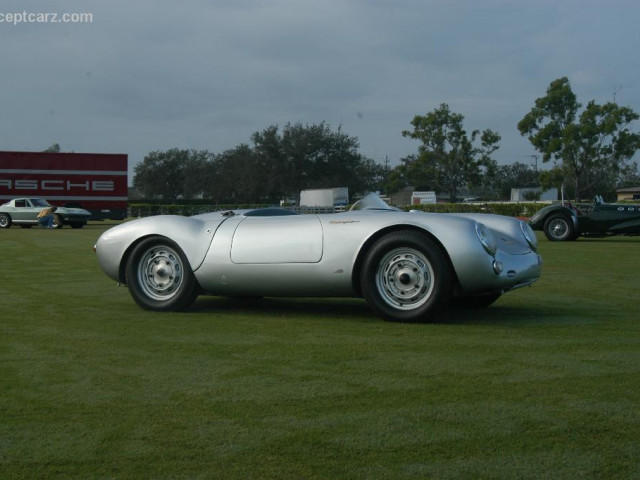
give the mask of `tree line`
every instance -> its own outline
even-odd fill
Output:
[[[215,203],[275,203],[282,199],[296,197],[302,189],[307,189],[346,186],[353,192],[379,190],[385,174],[385,169],[358,152],[359,145],[357,139],[342,132],[341,127],[334,131],[325,122],[313,125],[287,124],[282,129],[274,125],[252,135],[250,144],[243,144],[218,154],[203,150],[174,150],[150,152],[135,168],[133,185],[139,195],[149,198],[158,197],[175,200],[179,197],[201,197],[210,199]]]
[[[199,197],[210,199],[215,203],[275,203],[282,199],[295,198],[302,189],[348,187],[350,192],[382,191],[392,194],[406,187],[448,194],[450,200],[455,202],[461,192],[489,200],[507,200],[513,187],[564,187],[569,197],[579,200],[599,194],[611,197],[617,187],[640,185],[637,164],[632,160],[640,145],[640,134],[631,130],[632,123],[640,117],[632,110],[610,102],[601,105],[592,100],[583,109],[572,90],[568,79],[564,77],[551,82],[544,96],[536,99],[532,108],[516,126],[540,154],[543,163],[552,163],[551,168],[540,170],[520,162],[500,166],[494,158],[501,138],[498,132],[489,129],[466,132],[463,115],[453,112],[446,103],[424,115],[416,115],[402,135],[419,142],[416,153],[401,159],[396,167],[388,168],[359,153],[359,140],[325,124],[287,124],[283,128],[273,125],[251,135],[251,142],[220,153],[198,150],[175,149],[151,152],[135,168],[133,185],[138,195],[146,198],[161,197],[168,200]]]

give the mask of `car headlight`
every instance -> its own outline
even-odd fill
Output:
[[[538,244],[537,243],[537,238],[534,231],[528,223],[520,220],[520,228],[526,241],[529,246],[534,252],[537,251]]]
[[[497,242],[495,237],[492,231],[482,223],[476,222],[475,227],[476,234],[480,242],[485,250],[491,255],[495,255],[497,248]]]

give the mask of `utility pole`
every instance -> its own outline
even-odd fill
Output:
[[[613,96],[613,103],[616,103],[616,97],[617,93],[621,91],[623,87],[623,86],[619,85],[621,86],[614,87]]]

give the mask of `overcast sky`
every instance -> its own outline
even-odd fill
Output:
[[[599,103],[614,100],[640,113],[640,1],[592,0],[550,1],[321,0],[127,1],[1,1],[0,6],[0,97],[0,150],[42,150],[57,141],[64,150],[129,154],[130,171],[149,151],[177,148],[207,149],[218,153],[250,140],[251,134],[273,124],[326,122],[359,139],[362,153],[382,163],[388,158],[391,165],[418,148],[417,142],[401,136],[415,114],[425,114],[443,103],[464,116],[467,130],[492,128],[503,136],[496,158],[500,163],[533,162],[531,147],[515,126],[555,78],[567,76],[583,105],[593,98]],[[91,13],[91,23],[7,23],[6,14],[31,13]]]

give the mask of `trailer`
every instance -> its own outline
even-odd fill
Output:
[[[300,206],[315,207],[328,207],[343,206],[349,203],[348,187],[340,187],[338,188],[314,189],[302,190],[300,194]]]
[[[114,219],[121,220],[127,216],[128,189],[128,154],[122,154],[27,152],[0,151],[0,203],[19,197],[38,197],[46,199],[50,204],[58,206],[82,208],[92,213],[91,220]]]

